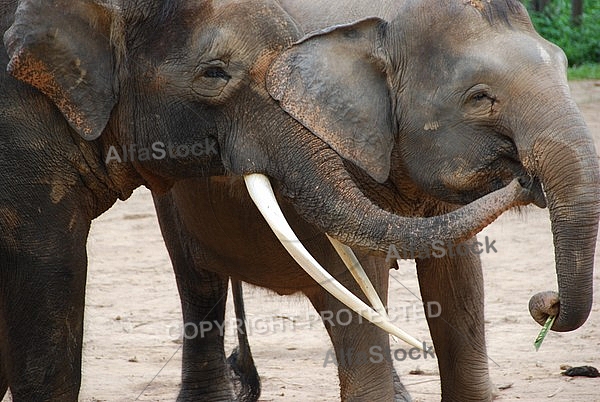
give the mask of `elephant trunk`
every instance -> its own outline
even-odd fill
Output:
[[[547,197],[553,234],[558,288],[558,293],[550,291],[536,294],[530,300],[529,307],[531,315],[538,323],[543,324],[549,316],[557,316],[551,330],[562,332],[578,329],[586,320],[592,307],[593,279],[593,266],[600,211],[600,176],[596,151],[590,134],[576,105],[571,100],[568,105],[562,104],[560,109],[549,107],[548,110],[563,110],[550,119],[548,115],[537,121],[537,127],[544,127],[537,136],[529,140],[514,138],[526,168],[541,179]],[[525,128],[524,132],[532,133]]]
[[[493,221],[504,211],[518,205],[526,205],[532,202],[532,194],[521,186],[516,180],[506,187],[479,199],[449,214],[427,218],[402,217],[381,209],[361,192],[346,169],[342,160],[334,151],[325,146],[310,156],[296,158],[304,164],[294,167],[304,174],[286,174],[278,180],[283,184],[282,193],[291,199],[300,214],[334,238],[347,245],[387,253],[392,244],[399,250],[406,252],[418,252],[425,249],[430,249],[435,242],[455,242],[465,240],[471,237]],[[313,181],[308,182],[304,180],[291,181],[295,177],[313,177]],[[310,149],[309,146],[296,149]]]
[[[505,187],[447,215],[430,218],[408,218],[395,215],[379,208],[360,191],[346,170],[340,156],[315,137],[310,135],[303,147],[296,144],[281,147],[282,153],[271,159],[273,163],[269,176],[276,180],[282,194],[292,199],[292,203],[300,214],[327,234],[348,245],[366,248],[372,251],[386,252],[392,244],[399,242],[400,249],[413,251],[431,247],[437,241],[443,242],[461,240],[471,237],[507,209],[517,205],[525,205],[533,201],[533,195],[516,180]],[[371,284],[359,263],[354,267],[353,254],[344,249],[345,245],[332,243],[366,292],[370,300],[374,300],[375,311],[343,286],[313,258],[302,244],[288,223],[276,200],[269,178],[263,173],[245,171],[243,175],[250,197],[283,246],[306,273],[337,299],[369,321],[417,348],[425,350],[425,345],[392,324],[378,295],[370,292]],[[297,164],[281,163],[276,159],[292,151]]]

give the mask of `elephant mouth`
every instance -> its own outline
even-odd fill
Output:
[[[501,185],[501,187],[505,186],[511,180],[516,177],[518,178],[520,184],[532,193],[533,200],[533,204],[543,209],[547,207],[547,202],[544,190],[543,189],[541,180],[537,176],[530,173],[527,170],[523,165],[521,159],[519,158],[516,146],[511,139],[512,151],[503,157],[509,160],[511,164],[515,164],[517,171],[509,180]]]
[[[450,186],[446,183],[439,183],[440,190],[439,193],[447,195],[444,197],[440,197],[440,200],[451,203],[461,205],[467,205],[475,200],[500,189],[508,185],[513,179],[518,179],[521,186],[529,191],[532,197],[532,203],[538,207],[543,209],[547,207],[547,202],[545,193],[540,178],[528,172],[519,159],[511,154],[503,155],[492,163],[465,181],[469,183],[476,183],[475,187],[465,189],[465,186],[457,186],[453,193],[449,195],[445,193]],[[487,181],[487,186],[480,183]]]
[[[537,206],[542,209],[547,207],[547,202],[546,198],[541,182],[538,177],[534,176],[523,176],[518,179],[522,187],[530,191],[533,197],[533,204]]]
[[[518,155],[515,144],[511,140],[511,147],[507,152],[503,152],[490,166],[491,170],[495,173],[487,191],[482,193],[475,191],[461,198],[461,204],[468,204],[474,200],[494,191],[498,190],[506,186],[514,179],[518,179],[521,186],[529,191],[532,197],[532,203],[538,207],[543,209],[547,207],[547,202],[545,193],[540,178],[532,174],[526,169]],[[503,171],[503,174],[498,175],[498,171]]]
[[[461,192],[452,197],[444,197],[442,201],[460,205],[467,205],[475,200],[500,189],[508,185],[512,180],[517,179],[523,188],[527,189],[530,193],[532,197],[532,203],[538,207],[543,209],[547,207],[547,203],[546,196],[539,178],[527,174],[511,176],[506,179],[496,178],[491,182],[486,191],[475,191]]]
[[[527,189],[530,193],[532,197],[532,203],[538,207],[543,209],[547,207],[547,200],[540,180],[538,177],[527,174],[520,174],[512,176],[505,180],[499,178],[493,181],[487,193],[478,193],[470,194],[462,199],[460,203],[466,205],[474,200],[492,192],[496,191],[504,187],[509,183],[516,178],[523,188]]]

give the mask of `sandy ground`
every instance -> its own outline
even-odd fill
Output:
[[[180,307],[173,273],[158,227],[150,195],[146,189],[138,189],[127,202],[120,202],[93,223],[88,247],[89,262],[81,401],[173,401],[177,395],[181,365]],[[540,328],[529,316],[526,303],[535,292],[556,289],[552,241],[547,211],[531,207],[526,214],[506,213],[479,236],[495,240],[496,252],[482,255],[486,282],[486,312],[489,361],[493,381],[501,388],[499,401],[600,401],[600,378],[570,378],[560,375],[562,364],[600,366],[600,272],[594,275],[596,294],[592,314],[584,326],[572,333],[550,333],[538,353],[533,348],[532,343]],[[330,347],[329,339],[308,302],[301,296],[281,297],[261,289],[246,286],[245,291],[251,344],[263,385],[261,401],[339,401],[336,365],[326,361]],[[391,272],[390,310],[395,323],[419,339],[430,340],[422,310],[413,262],[403,262],[398,271]],[[395,366],[416,402],[440,401],[439,379],[436,361],[431,359],[405,360],[399,354]],[[600,146],[600,82],[572,82],[574,94]],[[228,351],[234,346],[235,338],[231,327],[226,330]],[[392,350],[408,347],[401,343],[392,345]],[[413,375],[408,372],[419,368],[424,374]],[[234,322],[231,306],[227,323]]]

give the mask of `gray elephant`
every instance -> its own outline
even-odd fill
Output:
[[[515,183],[456,212],[432,219],[412,219],[383,210],[353,185],[340,157],[322,141],[280,108],[265,87],[266,71],[274,58],[299,38],[300,30],[278,4],[270,1],[183,1],[154,2],[136,0],[113,3],[84,0],[1,0],[0,21],[5,47],[0,50],[0,256],[0,396],[10,387],[14,401],[77,401],[81,378],[81,355],[87,258],[86,241],[91,221],[119,199],[126,199],[137,186],[144,185],[160,194],[185,178],[202,177],[244,176],[255,196],[273,197],[266,174],[283,198],[305,215],[305,225],[356,246],[370,248],[381,242],[426,243],[438,237],[470,237],[505,209],[531,202],[531,192]],[[319,190],[313,186],[323,166],[338,171],[347,182],[325,177]],[[374,213],[368,220],[342,206],[351,203]],[[192,298],[180,280],[184,305],[202,306],[202,300]],[[190,390],[185,380],[200,368],[188,363],[184,368],[184,394]],[[206,289],[220,291],[208,275]],[[338,288],[340,294],[353,298],[355,310],[361,309],[348,291]],[[375,322],[379,314],[371,309],[365,313]],[[422,237],[408,236],[412,228],[421,231]],[[295,169],[286,162],[294,151]],[[188,282],[206,279],[197,275],[186,278]],[[201,208],[193,222],[207,214]],[[221,371],[211,376],[220,383]],[[219,358],[218,353],[208,354],[206,359]],[[311,272],[323,274],[323,270],[313,267]]]
[[[400,215],[428,217],[450,211],[506,184],[515,177],[529,176],[538,207],[550,206],[559,292],[544,292],[531,297],[530,313],[542,325],[550,314],[557,316],[553,331],[571,331],[582,325],[590,313],[592,298],[592,274],[600,205],[599,174],[596,151],[582,116],[568,93],[563,52],[537,35],[523,6],[517,0],[372,2],[283,1],[282,5],[306,31],[317,31],[293,45],[274,61],[267,76],[268,90],[283,108],[344,159],[344,169],[360,190],[382,208]],[[167,195],[154,195],[160,223],[176,271],[186,321],[200,321],[215,304],[222,313],[226,288],[224,274],[286,294],[302,291],[319,312],[337,314],[345,307],[307,277],[281,248],[244,191],[240,178],[214,178],[177,183]],[[489,378],[484,332],[482,271],[478,254],[446,254],[438,258],[416,258],[423,302],[440,302],[442,315],[427,318],[439,363],[443,401],[491,401],[494,388]],[[338,365],[342,400],[408,400],[389,360],[359,362],[341,358]],[[214,380],[224,356],[221,338],[217,334],[185,340],[184,367],[194,368],[185,374],[182,399],[196,390],[212,399],[227,399],[227,379]],[[313,254],[351,291],[361,294],[322,231],[305,222],[307,215],[321,216],[320,212],[290,206],[283,200],[285,215]],[[339,358],[351,349],[363,356],[372,347],[387,347],[387,336],[371,325],[360,324],[356,318],[346,326],[324,322]],[[389,265],[382,256],[358,254],[379,295],[385,300]],[[287,164],[290,174],[297,174],[305,167],[294,162]],[[208,320],[223,321],[220,315],[210,314]],[[303,195],[284,191],[290,200]],[[214,287],[206,289],[206,279],[212,278]],[[312,187],[330,186],[317,180]],[[323,172],[338,172],[324,164]],[[369,210],[356,208],[367,216]]]

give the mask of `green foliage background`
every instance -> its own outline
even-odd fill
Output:
[[[534,25],[539,33],[548,40],[560,46],[566,53],[570,66],[579,66],[590,63],[600,63],[600,0],[584,0],[584,11],[580,25],[573,24],[571,20],[571,0],[551,0],[541,13],[533,11],[530,5],[530,1],[525,1]]]

